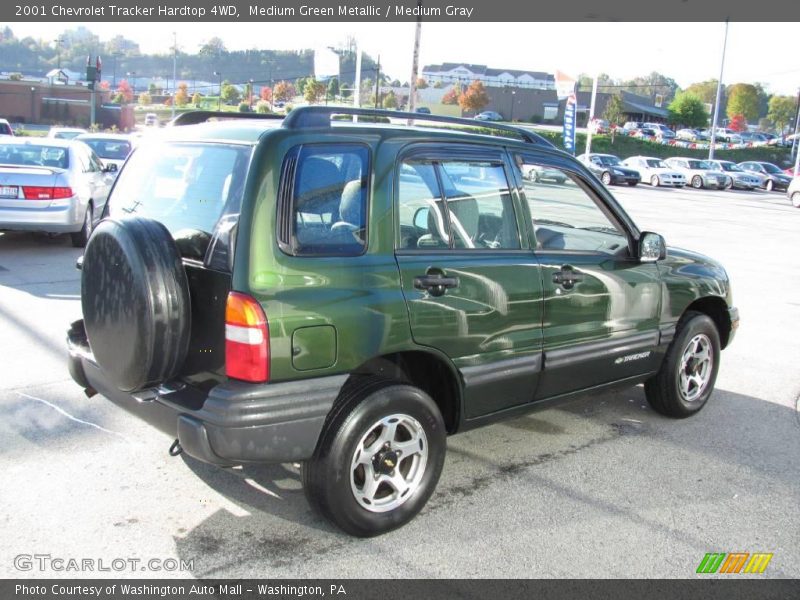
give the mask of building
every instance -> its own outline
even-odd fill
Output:
[[[545,72],[490,68],[485,65],[479,65],[459,63],[444,63],[439,65],[428,65],[423,67],[421,75],[431,86],[436,83],[469,85],[472,81],[481,81],[486,87],[513,87],[525,89],[555,90],[555,82],[554,75]]]

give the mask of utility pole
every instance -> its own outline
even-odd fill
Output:
[[[419,57],[421,34],[422,16],[422,0],[419,0],[417,5],[419,9],[417,18],[413,51],[412,71],[409,89],[409,93],[408,112],[414,112],[416,107],[416,97],[419,62]]]
[[[356,63],[356,72],[355,70],[353,105],[356,108],[360,107],[360,96],[361,76],[362,58],[360,49],[357,42],[355,43]],[[353,121],[354,123],[358,121],[358,116],[353,114]]]
[[[798,133],[800,130],[800,88],[798,91],[797,105],[797,109],[795,117],[795,126],[792,147],[790,154],[790,157],[800,155],[800,148],[798,148],[799,141],[798,140]],[[794,176],[798,177],[797,159],[796,157],[795,160]]]
[[[593,80],[590,108],[589,117],[587,125],[587,130],[586,153],[587,155],[591,153],[592,136],[592,121],[594,118],[596,102],[596,97],[598,86],[598,74],[596,73]]]
[[[380,90],[379,86],[380,82],[380,54],[377,58],[376,71],[375,96],[375,109],[377,109],[379,105],[380,99]]]
[[[726,18],[725,25],[725,29],[722,56],[715,103],[710,142],[709,155],[709,160],[714,160],[714,148],[716,140],[716,132],[719,115],[719,110],[721,99],[722,82],[724,67],[727,42],[729,22]]]
[[[173,88],[171,108],[171,116],[173,120],[176,115],[176,97],[177,83],[176,79],[177,65],[177,36],[176,32],[173,32]]]
[[[214,75],[217,75],[219,79],[219,86],[218,107],[218,111],[221,111],[222,86],[222,75],[221,71],[214,71]]]

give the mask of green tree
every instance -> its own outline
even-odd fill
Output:
[[[221,92],[221,96],[224,103],[228,104],[233,104],[237,103],[241,99],[241,95],[238,89],[228,81],[224,81],[222,85]]]
[[[397,99],[395,93],[391,90],[383,96],[382,101],[383,108],[388,109],[396,109],[398,105]]]
[[[195,104],[195,107],[199,108],[202,101],[202,97],[199,92],[195,92],[192,97],[191,101],[194,106]]]
[[[303,95],[305,100],[311,104],[315,104],[321,101],[325,96],[327,89],[326,85],[321,81],[314,79],[310,79],[306,81]]]
[[[704,104],[700,98],[688,91],[678,93],[673,101],[668,106],[670,123],[693,128],[706,127],[709,117]]]
[[[796,107],[794,98],[790,96],[773,96],[769,102],[767,118],[774,124],[776,131],[779,135],[784,135],[784,129],[792,120],[795,114]]]
[[[743,83],[738,83],[728,87],[728,98],[726,112],[729,119],[733,119],[737,115],[742,115],[746,121],[751,122],[756,121],[759,117],[759,103],[760,101],[758,91],[754,85]]]
[[[339,83],[338,78],[334,77],[329,80],[327,87],[327,97],[330,99],[335,100],[339,93]]]
[[[475,80],[468,87],[459,97],[458,102],[462,110],[476,113],[481,111],[489,102],[489,97],[482,82]]]
[[[700,99],[702,103],[714,104],[716,99],[717,84],[717,80],[713,79],[708,81],[694,83],[687,87],[684,91],[690,93]]]
[[[259,100],[256,105],[256,112],[262,114],[267,114],[271,112],[271,106],[269,102],[264,100]]]
[[[617,126],[619,126],[625,118],[624,105],[621,93],[615,93],[607,102],[603,115],[604,119],[608,121],[611,129],[611,142],[613,145]]]

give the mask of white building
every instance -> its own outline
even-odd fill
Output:
[[[427,65],[422,70],[422,77],[431,85],[436,83],[469,85],[473,81],[481,81],[486,87],[514,87],[546,90],[555,88],[555,76],[545,72],[490,68],[485,65],[479,65],[459,63],[444,63],[440,65]]]

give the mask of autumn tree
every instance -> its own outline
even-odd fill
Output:
[[[130,85],[126,79],[122,79],[119,83],[116,92],[117,96],[123,98],[121,104],[126,104],[132,101],[133,97],[133,91]]]
[[[179,83],[177,91],[176,91],[174,100],[176,106],[184,106],[189,103],[188,85],[184,82]]]
[[[273,95],[275,101],[281,101],[285,102],[290,100],[297,96],[295,86],[291,82],[281,81],[274,86]]]
[[[145,106],[152,104],[152,99],[151,95],[147,92],[139,93],[138,102],[140,105]]]
[[[417,89],[424,89],[428,88],[428,82],[423,78],[421,77],[417,79],[417,86],[416,84]]]
[[[304,99],[311,104],[315,104],[321,101],[325,96],[328,87],[321,81],[314,79],[310,79],[306,81],[304,89]]]
[[[195,106],[195,107],[199,108],[202,101],[202,97],[199,92],[195,92],[192,97],[192,102]]]
[[[611,141],[613,145],[615,136],[616,128],[621,124],[625,117],[623,98],[620,93],[615,93],[607,102],[603,115],[604,119],[608,121],[611,129]]]
[[[458,103],[462,110],[476,113],[481,111],[489,102],[489,97],[482,82],[476,80],[472,82],[464,92],[458,97]]]
[[[269,86],[265,86],[260,89],[259,97],[263,101],[272,103],[273,91]]]
[[[441,100],[443,104],[450,105],[457,105],[459,96],[457,87],[453,87],[444,94]]]
[[[738,83],[728,87],[728,98],[726,112],[729,119],[733,119],[737,115],[743,116],[746,121],[751,122],[756,121],[759,117],[759,106],[760,100],[757,88],[750,84],[742,83]]]
[[[670,123],[693,128],[706,127],[709,117],[704,104],[700,98],[691,92],[685,91],[677,94],[675,98],[668,106]]]
[[[747,130],[747,122],[743,114],[735,114],[731,119],[729,125],[730,129],[736,132],[741,132]]]
[[[791,122],[795,114],[796,107],[794,98],[790,96],[774,96],[770,98],[767,117],[774,125],[777,133],[783,136],[785,127]]]

